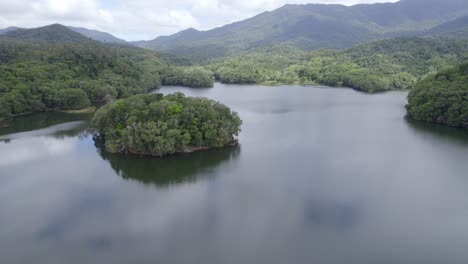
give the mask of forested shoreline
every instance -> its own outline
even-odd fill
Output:
[[[331,86],[346,86],[360,91],[372,93],[393,90],[411,89],[416,82],[431,74],[468,60],[468,42],[462,39],[446,38],[435,38],[403,37],[383,40],[357,46],[343,51],[333,50],[318,50],[307,53],[295,48],[283,45],[264,47],[252,50],[240,55],[233,56],[211,63],[206,67],[212,70],[216,80],[224,83],[243,84],[308,84],[313,83]]]
[[[409,92],[407,109],[409,117],[417,120],[441,124],[455,127],[468,128],[468,62],[464,64],[442,71],[427,78],[417,83],[414,88]]]
[[[137,94],[146,93],[163,85],[182,85],[192,87],[211,87],[214,81],[201,69],[186,70],[171,66],[154,52],[129,46],[106,45],[95,42],[61,42],[53,43],[40,41],[34,42],[3,38],[0,41],[0,118],[34,112],[38,112],[50,110],[76,110],[103,104],[107,102]]]
[[[283,44],[264,45],[247,51],[221,58],[214,58],[204,64],[193,62],[173,54],[159,54],[152,51],[127,45],[100,43],[87,38],[63,26],[57,24],[37,29],[13,31],[5,37],[0,37],[0,121],[5,118],[27,113],[56,110],[65,111],[74,111],[104,105],[115,100],[149,92],[161,86],[213,87],[214,81],[231,84],[320,84],[334,87],[339,86],[349,87],[362,92],[373,93],[394,90],[410,90],[414,87],[427,87],[427,77],[468,61],[468,41],[462,38],[444,37],[402,37],[386,39],[363,44],[344,50],[316,50],[308,52]]]

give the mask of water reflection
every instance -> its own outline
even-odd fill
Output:
[[[339,230],[348,230],[357,224],[358,212],[354,205],[345,203],[319,203],[317,204],[309,205],[305,210],[305,216],[308,221],[312,224]]]
[[[411,128],[420,133],[430,136],[435,137],[446,140],[453,143],[458,144],[468,145],[468,130],[459,128],[454,128],[441,125],[436,125],[431,123],[413,120],[411,119],[407,119],[407,122]]]
[[[127,180],[134,180],[149,185],[154,185],[159,187],[163,187],[188,182],[194,182],[200,178],[214,176],[213,170],[217,167],[226,162],[237,158],[240,154],[240,146],[230,147],[196,152],[188,154],[183,154],[162,158],[146,157],[142,157],[131,155],[126,155],[110,154],[104,151],[102,144],[99,140],[95,140],[95,145],[102,158],[107,161],[118,175]]]
[[[0,136],[0,142],[10,143],[13,140],[25,138],[31,138],[43,136],[52,137],[58,139],[63,139],[67,137],[73,137],[84,138],[88,133],[88,122],[84,121],[72,121],[74,122],[65,123],[44,128],[30,131],[16,133]]]
[[[403,118],[406,93],[393,93],[366,95],[351,90],[299,87],[228,86],[217,84],[215,88],[206,90],[169,87],[160,89],[164,94],[179,91],[196,96],[205,96],[221,101],[240,113],[244,122],[240,140],[243,148],[220,149],[159,159],[105,154],[101,151],[87,131],[87,121],[74,115],[60,124],[23,119],[23,125],[2,134],[6,138],[14,138],[10,143],[0,142],[0,258],[2,263],[253,263],[259,264],[300,263],[380,263],[384,264],[405,263],[467,263],[468,217],[466,206],[468,202],[468,146],[465,139],[466,131],[418,123],[408,123]],[[35,122],[37,131],[25,132],[26,124]]]
[[[71,114],[60,112],[48,112],[44,113],[38,113],[14,117],[2,122],[8,126],[4,127],[0,127],[0,136],[11,134],[24,132],[41,129],[65,123],[77,121],[87,121],[91,118],[92,114]]]

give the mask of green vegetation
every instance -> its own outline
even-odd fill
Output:
[[[144,93],[160,86],[160,73],[167,67],[166,63],[151,52],[135,48],[102,45],[97,43],[33,43],[10,40],[0,40],[0,117],[47,110],[47,109],[70,110],[75,110],[99,104],[119,98],[127,97],[134,94]]]
[[[416,81],[421,79],[428,75],[462,62],[468,58],[468,41],[458,39],[424,38],[394,38],[360,45],[344,51],[322,50],[306,53],[294,48],[282,45],[255,49],[235,56],[213,62],[210,66],[217,80],[226,83],[318,83],[331,86],[346,86],[366,92],[376,92],[401,89],[410,89]]]
[[[213,87],[214,83],[213,77],[211,72],[206,70],[202,68],[187,68],[171,67],[167,67],[162,73],[162,84],[165,85],[180,86],[184,86],[198,88],[209,87]]]
[[[465,63],[460,66],[443,71],[427,78],[417,83],[414,89],[409,93],[407,109],[409,117],[418,120],[437,123],[451,126],[468,128],[468,63]]]
[[[25,113],[49,110],[77,110],[94,105],[101,105],[107,102],[137,94],[146,93],[162,84],[196,87],[210,87],[214,85],[211,74],[204,70],[196,68],[186,69],[171,67],[159,56],[151,51],[129,46],[105,45],[87,38],[61,25],[53,25],[34,29],[20,29],[8,32],[0,40],[0,120],[6,117]]]
[[[270,82],[270,81],[287,83],[291,83],[297,80],[288,79],[288,67],[297,63],[301,62],[306,54],[298,49],[284,45],[277,46],[267,46],[243,53],[240,55],[217,60],[209,66],[213,72],[216,79],[224,83],[236,83],[240,84],[257,83]]]
[[[163,156],[181,152],[186,152],[198,149],[227,146],[235,142],[234,138],[240,131],[241,121],[237,113],[233,112],[227,107],[217,102],[207,99],[186,97],[180,93],[171,95],[153,94],[137,95],[108,104],[97,111],[91,122],[91,127],[96,130],[105,142],[105,149],[111,153],[128,153],[157,156]]]
[[[289,4],[270,12],[264,12],[251,18],[207,31],[198,31],[194,29],[188,29],[169,36],[162,36],[150,41],[141,41],[133,44],[143,47],[152,49],[156,51],[178,55],[199,63],[208,61],[214,58],[220,58],[234,55],[266,45],[284,44],[308,51],[319,49],[345,49],[357,44],[397,36],[415,36],[423,34],[436,35],[452,32],[448,35],[457,36],[459,23],[449,23],[461,16],[468,14],[468,0],[403,0],[395,3],[384,3],[348,6],[338,5],[311,4],[301,5]]]

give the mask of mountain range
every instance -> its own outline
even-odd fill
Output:
[[[66,42],[85,43],[91,41],[91,39],[62,25],[58,24],[53,24],[48,26],[37,28],[30,29],[26,29],[20,28],[15,30],[11,30],[3,34],[4,37],[17,40],[26,41],[42,41],[54,43],[59,42]]]
[[[395,3],[362,4],[351,6],[317,4],[295,5],[286,5],[274,11],[262,13],[254,17],[207,31],[199,31],[192,28],[170,36],[162,36],[150,41],[144,41],[133,43],[139,46],[163,52],[202,58],[207,57],[219,57],[233,54],[267,44],[287,44],[305,50],[325,48],[341,49],[350,47],[356,44],[389,37],[400,36],[417,35],[423,32],[430,32],[434,27],[436,31],[438,26],[445,24],[445,28],[438,28],[447,31],[451,27],[460,25],[453,21],[468,14],[468,0],[402,0]],[[458,21],[466,25],[466,19]]]
[[[467,15],[448,22],[437,26],[431,29],[428,33],[431,35],[443,36],[448,37],[459,37],[468,38],[468,15]]]
[[[1,29],[0,30],[0,35],[2,35],[11,31],[13,31],[19,29],[18,27],[7,27],[9,28]]]
[[[324,48],[333,49],[343,49],[351,47],[357,44],[395,36],[425,36],[468,37],[468,0],[402,0],[395,3],[361,4],[352,6],[317,4],[294,5],[289,4],[270,12],[265,12],[251,18],[210,30],[202,31],[191,28],[169,36],[162,36],[150,41],[127,42],[108,33],[84,28],[68,27],[56,24],[44,27],[32,29],[24,29],[13,27],[0,30],[0,35],[12,38],[18,38],[23,40],[38,39],[55,42],[64,41],[76,41],[80,42],[94,40],[106,43],[128,44],[195,61],[205,61],[209,59],[237,54],[241,52],[266,45],[285,44],[307,51]]]
[[[104,32],[96,30],[88,29],[80,27],[74,27],[68,26],[68,28],[87,37],[100,42],[105,43],[109,43],[124,44],[128,42],[124,40],[116,37],[111,34]]]
[[[14,27],[9,27],[4,29],[0,29],[0,35],[2,35],[13,38],[20,38],[24,40],[28,39],[32,40],[37,39],[47,40],[55,42],[62,41],[86,41],[81,37],[85,36],[89,41],[89,39],[105,43],[126,44],[127,42],[108,33],[96,30],[88,29],[80,27],[65,26],[58,24],[53,24],[48,26],[28,29],[24,28]]]

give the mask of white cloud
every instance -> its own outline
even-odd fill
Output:
[[[106,31],[115,35],[129,40],[150,39],[160,35],[168,35],[190,27],[205,30],[250,17],[264,11],[270,11],[288,3],[292,4],[321,3],[350,5],[360,3],[387,2],[393,2],[397,0],[173,0],[169,1],[163,0],[142,0],[136,1],[124,0],[16,0],[0,0],[0,28],[11,26],[30,27],[36,27],[54,23],[91,28]]]

